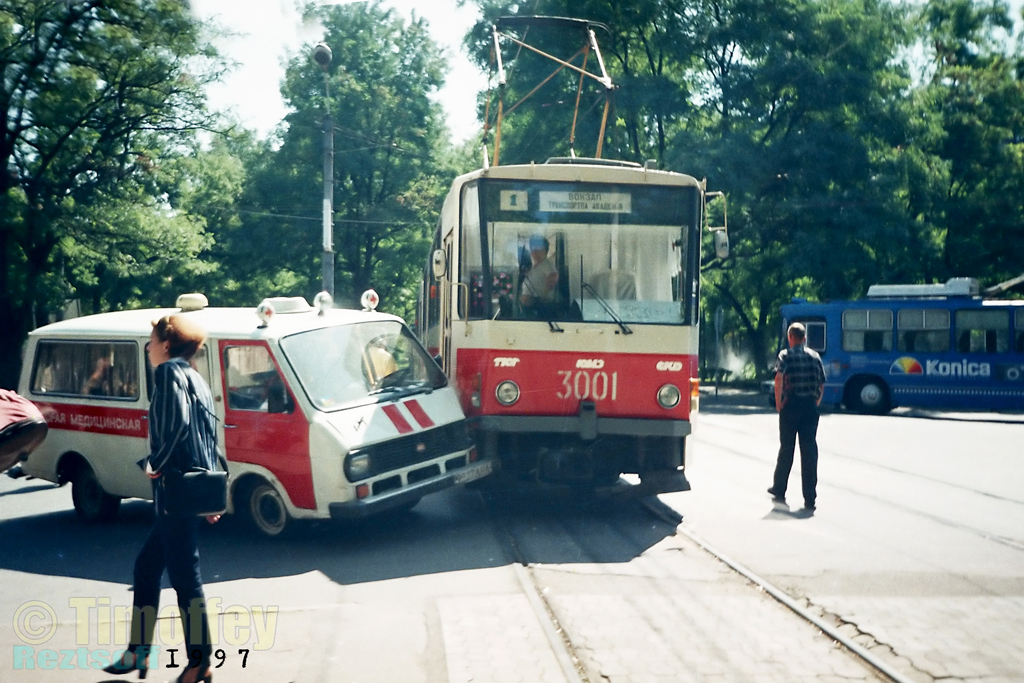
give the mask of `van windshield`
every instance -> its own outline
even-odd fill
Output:
[[[312,404],[319,410],[330,411],[377,400],[392,400],[403,395],[428,391],[445,386],[447,378],[403,324],[393,321],[376,321],[364,323],[323,328],[287,336],[280,341],[285,356],[296,373],[302,387]]]

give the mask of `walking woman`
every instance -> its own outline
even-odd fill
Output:
[[[188,362],[205,343],[206,333],[185,315],[170,315],[155,321],[147,349],[155,380],[149,416],[151,453],[145,461],[146,472],[154,481],[155,523],[136,560],[134,570],[134,601],[130,644],[121,659],[105,669],[106,673],[125,674],[138,669],[140,678],[146,678],[158,611],[161,579],[165,568],[176,593],[182,621],[188,660],[178,683],[212,682],[210,667],[211,649],[205,599],[200,572],[197,540],[200,517],[192,515],[176,515],[165,484],[169,478],[195,467],[214,469],[217,457],[214,406],[209,388]],[[217,522],[218,516],[206,518],[210,523]]]

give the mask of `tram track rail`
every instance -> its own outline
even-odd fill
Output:
[[[651,517],[673,529],[666,537],[679,535],[694,543],[702,552],[710,556],[807,622],[859,660],[882,679],[900,683],[917,683],[881,659],[841,631],[844,621],[837,626],[821,616],[814,613],[785,592],[720,551],[681,524],[683,517],[655,497],[634,499],[637,506]],[[513,570],[537,617],[568,681],[572,683],[591,683],[593,678],[569,631],[561,621],[537,574],[537,569],[546,569],[545,565],[531,563],[508,519],[484,496],[484,504],[513,565]],[[588,543],[585,536],[572,529],[564,521],[557,524],[580,553],[580,561],[600,566],[607,564],[600,551]],[[612,526],[611,530],[642,552],[643,545],[625,531]],[[680,579],[650,576],[645,578],[660,589],[666,581],[676,581]],[[605,575],[614,575],[609,571],[601,571]]]
[[[682,525],[682,516],[656,498],[652,499],[640,499],[638,503],[656,517],[668,523],[676,523],[676,533],[684,536],[696,544],[703,550],[761,589],[777,601],[839,643],[848,651],[857,656],[872,669],[895,683],[917,683],[914,679],[908,677],[874,655],[866,648],[844,634],[841,630],[807,609],[789,594],[722,552],[695,533]]]
[[[515,575],[541,626],[562,671],[566,678],[567,683],[591,683],[586,668],[578,654],[568,632],[562,626],[552,606],[543,595],[529,562],[526,559],[514,534],[509,530],[502,517],[498,515],[488,501],[487,496],[482,496],[485,505],[498,532],[498,536],[510,557]]]

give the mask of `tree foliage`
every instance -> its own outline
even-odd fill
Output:
[[[203,43],[201,26],[192,19],[186,4],[156,0],[8,0],[0,8],[0,169],[0,269],[0,384],[13,385],[18,365],[20,343],[29,329],[51,312],[59,310],[78,284],[91,292],[96,309],[115,307],[138,300],[138,287],[124,283],[142,270],[152,274],[195,258],[202,249],[201,222],[176,216],[163,194],[168,177],[163,167],[190,138],[191,130],[209,124],[203,109],[204,76],[195,69],[216,55]]]
[[[325,74],[306,51],[291,58],[281,90],[292,112],[285,118],[280,148],[254,151],[240,205],[246,208],[237,225],[216,230],[220,252],[230,257],[226,286],[241,303],[252,303],[270,292],[310,296],[321,290],[322,224],[322,124],[328,108],[332,117],[335,149],[333,242],[336,253],[336,299],[352,306],[364,289],[375,288],[382,296],[382,308],[401,313],[410,312],[438,206],[454,169],[445,163],[447,140],[441,109],[431,96],[442,86],[446,67],[440,48],[433,42],[422,19],[408,24],[377,2],[331,7],[310,6],[306,18],[321,21],[333,58]]]
[[[704,311],[723,310],[727,335],[762,370],[777,336],[779,306],[791,297],[859,297],[873,282],[934,282],[961,275],[995,283],[1024,272],[1024,47],[1003,0],[928,0],[912,6],[885,0],[473,0],[482,17],[465,40],[483,70],[492,60],[490,26],[500,15],[576,16],[607,25],[597,35],[614,90],[564,69],[519,49],[503,54],[509,78],[501,100],[503,115],[501,163],[541,161],[550,156],[595,154],[607,99],[611,111],[601,143],[605,157],[644,162],[703,178],[728,194],[732,257],[719,261],[706,249],[702,275]],[[380,291],[384,309],[409,315],[440,203],[452,177],[477,165],[466,148],[452,149],[435,95],[444,82],[445,60],[420,19],[407,24],[376,0],[339,6],[308,5],[305,19],[320,24],[334,57],[325,75],[304,49],[289,62],[281,90],[291,110],[274,137],[263,139],[236,127],[197,141],[196,131],[216,127],[203,105],[203,86],[218,75],[218,55],[204,42],[212,30],[192,19],[186,3],[161,0],[7,0],[0,11],[0,385],[14,385],[23,335],[77,298],[86,312],[168,303],[183,290],[204,290],[216,304],[251,305],[268,295],[313,295],[320,289],[323,119],[328,108],[333,119],[336,298],[351,305],[368,286]],[[535,26],[528,42],[596,73],[596,55],[583,50],[584,37]],[[480,115],[493,125],[500,103],[495,90],[479,98]]]
[[[610,25],[610,36],[599,35],[607,66],[616,84],[614,116],[604,140],[608,156],[637,161],[656,157],[663,167],[708,179],[709,188],[727,191],[733,256],[724,261],[705,258],[703,300],[706,310],[724,309],[727,323],[762,373],[777,335],[779,306],[793,296],[824,298],[858,297],[874,282],[931,282],[962,275],[997,281],[1024,271],[1022,204],[1021,55],[1010,53],[1000,31],[1012,28],[1004,3],[933,0],[913,9],[883,0],[638,0],[634,2],[542,0],[526,3],[503,0],[476,0],[483,18],[467,39],[482,66],[489,60],[488,26],[499,16],[531,14],[580,17]],[[541,143],[564,148],[565,143],[545,127],[548,108],[568,102],[574,83],[565,80],[545,86],[545,96],[502,138],[502,161],[539,159]],[[930,74],[913,71],[909,56],[923,51],[931,57]],[[538,66],[513,67],[529,72],[537,83]]]

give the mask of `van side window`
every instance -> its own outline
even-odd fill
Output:
[[[235,410],[248,410],[272,413],[292,413],[295,407],[293,400],[266,347],[247,345],[227,347],[224,356],[225,373],[229,408]]]
[[[898,312],[897,320],[898,334],[898,350],[902,352],[921,353],[947,352],[950,348],[950,314],[948,310],[940,309],[903,309]]]
[[[139,349],[135,342],[40,341],[37,345],[31,384],[32,394],[54,394],[92,398],[96,397],[135,400],[139,399]]]
[[[891,310],[878,310],[850,309],[843,312],[842,321],[842,347],[844,351],[853,352],[872,352],[891,351],[893,347],[893,314]]]
[[[956,329],[957,351],[965,353],[1003,353],[1009,351],[1009,312],[1005,310],[962,310],[956,312],[955,321]]]

